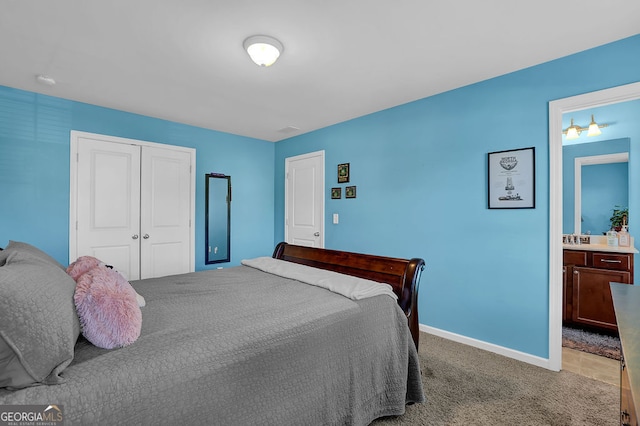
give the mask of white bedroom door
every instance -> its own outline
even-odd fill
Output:
[[[159,144],[138,145],[129,143],[125,140],[98,135],[76,135],[72,134],[72,150],[77,152],[76,174],[71,177],[72,190],[71,217],[76,223],[71,223],[70,252],[70,262],[83,255],[94,256],[113,266],[131,280],[150,278],[194,271],[192,216],[193,206],[192,150],[166,148]]]
[[[285,239],[287,243],[312,247],[324,248],[324,151],[319,151],[286,159],[285,188]]]

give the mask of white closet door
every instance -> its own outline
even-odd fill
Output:
[[[141,278],[149,278],[190,272],[190,230],[191,186],[190,153],[146,146],[142,149],[141,184],[141,196],[140,200],[141,212]]]
[[[193,228],[191,223],[194,219],[194,182],[191,166],[195,159],[195,150],[96,134],[71,131],[71,145],[70,262],[83,255],[94,256],[113,266],[130,280],[134,280],[190,272],[194,270]]]
[[[77,221],[76,226],[77,256],[88,255],[93,256],[113,266],[129,279],[139,279],[140,272],[140,146],[117,144],[84,137],[78,139],[77,152]]]

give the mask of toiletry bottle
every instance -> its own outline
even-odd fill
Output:
[[[618,238],[617,233],[612,227],[607,233],[607,245],[613,247],[617,247],[618,245]]]
[[[625,247],[629,247],[630,245],[630,236],[627,230],[627,226],[623,225],[621,230],[618,234],[619,246]]]

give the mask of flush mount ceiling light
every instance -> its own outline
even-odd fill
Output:
[[[587,136],[597,136],[602,133],[600,128],[608,127],[608,124],[597,124],[594,119],[594,115],[592,113],[591,118],[591,122],[588,127],[582,127],[578,125],[574,124],[573,118],[571,118],[571,123],[569,127],[562,132],[565,134],[567,140],[577,139],[583,131],[587,131]]]
[[[274,64],[284,49],[283,45],[276,39],[268,36],[260,35],[255,35],[246,39],[243,44],[244,48],[252,59],[257,65],[267,67]]]
[[[36,81],[41,84],[49,86],[53,86],[57,83],[56,82],[53,78],[45,75],[36,75]]]

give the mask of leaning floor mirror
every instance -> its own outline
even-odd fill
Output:
[[[205,202],[205,210],[206,256],[205,263],[210,264],[226,262],[230,262],[230,217],[231,195],[231,181],[230,177],[223,174],[213,173],[205,174],[206,179],[205,190],[206,201]]]

